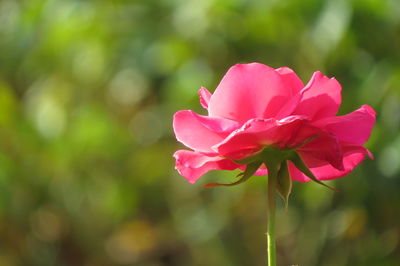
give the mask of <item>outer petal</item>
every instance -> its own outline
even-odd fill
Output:
[[[241,166],[229,160],[216,156],[212,157],[201,154],[201,153],[184,150],[179,150],[173,155],[176,160],[176,164],[175,167],[180,174],[187,179],[188,182],[193,184],[203,175],[208,172],[212,170],[233,170],[238,168]]]
[[[294,71],[289,68],[285,67],[284,67],[276,69],[276,70],[281,76],[281,77],[286,85],[288,87],[292,88],[292,93],[293,91],[294,96],[287,101],[281,108],[280,110],[275,116],[276,119],[281,119],[291,115],[297,106],[300,101],[302,97],[302,96],[299,92],[303,89],[304,85],[300,78],[296,75]]]
[[[278,71],[265,65],[257,63],[239,64],[231,67],[221,81],[210,100],[208,108],[210,116],[227,118],[243,122],[253,118],[268,118],[273,117],[279,112],[282,107],[295,93],[299,86],[298,82],[294,81],[294,74],[287,69]]]
[[[376,113],[371,107],[367,105],[363,105],[362,107],[355,111],[349,114],[343,116],[333,117],[326,118],[316,122],[315,125],[324,129],[336,136],[340,141],[350,144],[357,145],[363,145],[368,139],[372,130],[375,120]]]
[[[209,102],[212,94],[206,89],[207,88],[202,87],[201,88],[198,92],[198,93],[200,96],[200,104],[201,104],[203,108],[207,109],[208,107]]]
[[[232,131],[239,127],[238,123],[229,119],[207,117],[199,115],[189,110],[176,112],[174,116],[173,127],[177,140],[181,142],[186,146],[196,151],[207,153],[216,153],[210,147],[220,142]]]
[[[279,147],[286,147],[297,133],[297,131],[305,120],[305,118],[300,116],[293,116],[282,120],[268,119],[254,119],[250,120],[239,129],[233,132],[223,141],[212,147],[218,153],[222,155],[236,159],[241,159],[259,150],[268,145],[273,145]]]
[[[343,161],[343,153],[341,145],[336,137],[328,133],[321,131],[314,131],[318,133],[313,140],[297,149],[298,153],[304,157],[317,159],[317,161],[327,162],[339,170],[344,170]]]
[[[366,154],[371,156],[368,150],[362,147],[346,146],[348,147],[343,147],[344,152],[343,163],[343,170],[339,170],[327,162],[302,154],[301,155],[305,163],[316,177],[317,179],[322,180],[327,180],[339,178],[344,176],[351,172],[358,164],[364,160]],[[300,171],[289,161],[289,167],[290,175],[292,179],[298,181],[303,182],[312,181]]]
[[[301,92],[302,96],[302,99],[293,113],[297,115],[307,115],[311,120],[315,120],[326,117],[333,116],[337,113],[341,103],[341,86],[336,79],[324,76],[321,72],[317,71],[313,75],[311,79]]]
[[[302,90],[304,86],[303,82],[301,80],[293,70],[287,67],[282,67],[275,70],[281,75],[281,77],[286,86],[287,87],[291,88],[293,94],[295,94]]]

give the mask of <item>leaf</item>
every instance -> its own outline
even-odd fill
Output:
[[[221,183],[209,183],[202,186],[205,187],[209,187],[228,186],[232,186],[240,184],[248,180],[258,169],[261,166],[262,162],[260,161],[256,162],[254,162],[247,165],[246,170],[242,173],[241,173],[237,176],[242,176],[242,178],[237,181],[233,183],[227,183],[229,184]]]
[[[330,189],[336,192],[338,192],[338,190],[324,183],[317,179],[314,175],[305,164],[301,157],[295,152],[293,152],[289,160],[294,163],[297,168],[313,181]]]
[[[290,177],[287,164],[287,161],[283,161],[285,162],[282,162],[281,166],[278,172],[277,179],[277,184],[276,189],[279,195],[281,196],[285,203],[285,207],[287,208],[288,204],[288,199],[292,189],[292,180]]]

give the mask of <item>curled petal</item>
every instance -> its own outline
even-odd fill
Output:
[[[268,171],[266,167],[264,166],[266,165],[261,165],[261,166],[256,172],[254,175],[259,176],[263,176],[268,174]]]
[[[301,154],[301,156],[306,164],[317,179],[322,180],[329,180],[339,178],[344,176],[351,172],[356,166],[364,160],[365,155],[372,156],[368,150],[362,147],[348,146],[342,148],[344,153],[343,160],[343,169],[339,170],[331,165],[326,161],[319,160],[314,157]],[[288,165],[289,167],[290,175],[292,179],[301,182],[307,182],[311,180],[294,166],[290,161]]]
[[[320,161],[327,162],[339,170],[344,170],[343,161],[343,153],[341,145],[336,137],[328,133],[318,130],[314,138],[309,142],[297,149],[300,155],[302,155],[308,158],[314,158]]]
[[[371,107],[367,105],[363,105],[362,107],[355,111],[349,114],[341,116],[335,117],[329,117],[318,121],[313,125],[315,125],[326,130],[337,137],[341,142],[343,142],[354,145],[363,145],[368,139],[371,133],[375,120],[376,113]]]
[[[202,87],[201,88],[198,92],[198,93],[200,97],[200,103],[203,108],[207,109],[208,107],[209,102],[212,95],[206,88]]]
[[[203,154],[196,152],[185,150],[179,150],[173,155],[176,160],[176,164],[175,167],[180,174],[187,179],[188,182],[192,184],[196,182],[201,176],[208,172],[212,170],[233,170],[238,168],[241,166],[229,160],[218,156],[207,156]]]
[[[274,117],[281,109],[284,105],[296,92],[299,88],[299,81],[296,81],[295,74],[287,68],[282,69],[278,71],[265,65],[257,63],[239,64],[231,67],[221,81],[210,100],[208,108],[210,116],[217,117],[222,117],[239,121],[243,123],[254,118],[267,118]]]
[[[313,74],[311,79],[301,92],[302,98],[300,102],[295,110],[292,114],[303,115],[307,115],[311,120],[315,120],[326,117],[333,116],[337,113],[341,103],[341,87],[335,78],[329,78],[323,75],[318,71]]]
[[[239,129],[233,132],[224,140],[220,143],[216,144],[213,148],[219,154],[235,159],[240,159],[258,151],[266,146],[286,147],[290,144],[292,139],[297,133],[297,131],[305,120],[305,118],[300,116],[293,116],[282,120],[268,119],[254,119],[250,120]]]
[[[212,146],[220,142],[232,131],[239,127],[238,123],[231,120],[220,118],[215,118],[199,115],[189,110],[176,112],[174,116],[173,127],[177,140],[181,142],[186,146],[196,151],[207,153],[215,153],[211,148]]]

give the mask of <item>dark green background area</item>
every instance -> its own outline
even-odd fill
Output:
[[[213,91],[230,65],[257,61],[275,67],[287,66],[295,70],[306,84],[315,70],[337,78],[343,87],[343,102],[339,114],[351,112],[363,104],[370,104],[377,112],[377,122],[367,147],[374,153],[376,159],[366,161],[346,177],[328,183],[341,191],[334,193],[314,183],[295,183],[287,212],[280,200],[278,214],[278,265],[323,266],[398,266],[400,260],[400,3],[396,0],[293,0],[289,1],[205,0],[91,1],[31,0],[1,0],[0,5],[0,266],[63,265],[101,266],[105,265],[172,266],[233,266],[266,264],[266,177],[254,177],[238,187],[206,189],[200,185],[210,182],[232,182],[238,172],[211,172],[192,186],[174,170],[173,152],[184,147],[175,140],[172,130],[172,114],[178,110],[189,109],[205,114],[198,101],[197,91],[202,85]]]

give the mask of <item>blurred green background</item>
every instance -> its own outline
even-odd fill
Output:
[[[343,86],[343,104],[339,113],[347,113],[367,103],[378,112],[377,123],[367,147],[375,154],[375,160],[367,160],[347,177],[330,182],[342,192],[334,193],[313,183],[296,183],[286,213],[281,202],[278,213],[278,257],[280,265],[321,266],[363,265],[400,266],[400,2],[396,0],[304,0],[300,1],[194,0],[101,1],[63,0],[1,0],[0,5],[0,266],[29,265],[63,265],[213,266],[266,265],[266,178],[256,177],[238,187],[207,189],[200,185],[214,181],[232,182],[237,172],[212,172],[192,186],[174,171],[173,151],[183,148],[174,138],[171,125],[173,112],[189,108],[205,115],[198,101],[197,91],[202,85],[213,91],[224,74],[232,64],[258,61],[274,67],[288,66],[295,70],[306,84],[315,69],[337,78]]]

